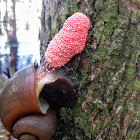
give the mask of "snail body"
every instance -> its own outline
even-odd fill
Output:
[[[40,96],[41,93],[41,95],[45,94],[46,98],[48,93],[47,93],[42,90],[44,88],[48,88],[47,85],[55,83],[58,83],[56,82],[58,79],[60,85],[63,85],[66,81],[64,78],[62,81],[62,76],[59,72],[55,71],[49,72],[51,73],[46,73],[40,80],[36,80],[36,78],[42,70],[41,69],[41,65],[40,67],[36,67],[32,64],[15,73],[8,81],[0,94],[0,117],[2,122],[4,126],[9,132],[12,135],[16,138],[20,140],[25,139],[28,137],[35,139],[44,140],[49,140],[54,134],[56,130],[57,123],[56,119],[57,120],[55,112],[50,106],[47,101]],[[75,95],[72,93],[74,93],[73,89],[69,83],[67,81],[67,89],[70,89],[71,93],[69,94]],[[54,88],[54,92],[52,90],[52,95],[53,93],[57,94]],[[23,136],[22,134],[27,134]],[[47,92],[49,92],[48,89]]]

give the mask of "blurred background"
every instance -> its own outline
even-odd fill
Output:
[[[40,42],[39,38],[40,30],[41,23],[40,22],[42,1],[40,0],[27,0],[29,1],[23,0],[0,0],[0,91],[6,82],[8,78],[4,73],[5,72],[6,72],[8,68],[11,74],[12,74],[29,64],[33,63],[34,62],[38,62],[39,64],[40,58]],[[15,140],[8,133],[4,128],[0,121],[0,140]]]

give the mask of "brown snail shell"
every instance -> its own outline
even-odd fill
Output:
[[[43,85],[45,81],[46,86],[47,84],[51,84],[58,80],[59,81],[58,79],[62,79],[62,78],[61,74],[57,74],[57,72],[53,72],[45,76],[46,80],[41,79],[41,81],[36,81],[36,76],[39,72],[40,67],[36,67],[32,64],[25,68],[15,73],[9,80],[5,86],[0,94],[0,117],[2,122],[4,126],[10,133],[12,135],[20,140],[25,139],[45,140],[49,140],[54,134],[56,130],[56,126],[57,122],[55,111],[52,110],[48,103],[44,99],[40,98],[40,91],[41,93],[43,87],[46,87]],[[67,91],[71,91],[73,92],[72,88],[68,82],[66,82],[69,90]],[[59,80],[64,84],[66,80]],[[48,93],[44,93],[42,94],[46,94]],[[73,93],[71,94],[75,96]],[[25,134],[24,136],[21,134]],[[37,127],[36,125],[37,122]]]
[[[24,137],[24,139],[28,136],[33,137],[34,135],[34,139],[37,140],[37,139],[42,140],[46,140],[46,139],[48,140],[54,135],[56,126],[56,116],[53,110],[49,109],[46,115],[37,115],[39,114],[33,115],[28,115],[23,117],[16,121],[16,122],[13,128],[14,134],[15,137],[18,138],[23,139]],[[20,136],[22,133],[22,137]],[[33,129],[29,128],[32,127]]]

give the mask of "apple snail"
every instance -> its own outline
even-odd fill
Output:
[[[35,64],[31,64],[15,73],[8,81],[5,85],[0,94],[0,117],[2,122],[4,126],[9,132],[12,135],[16,138],[20,140],[28,140],[26,139],[35,140],[50,140],[55,133],[57,125],[57,119],[54,107],[73,107],[76,103],[76,95],[73,87],[70,80],[65,73],[66,71],[62,70],[62,66],[64,66],[75,54],[79,53],[84,49],[87,35],[90,24],[87,16],[81,13],[76,13],[68,18],[65,22],[63,27],[60,31],[49,44],[45,54],[45,62],[39,66]]]

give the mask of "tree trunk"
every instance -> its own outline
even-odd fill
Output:
[[[16,28],[16,24],[15,11],[15,0],[8,0],[7,3],[7,7],[8,21],[8,40],[10,44],[14,43],[12,44],[17,44]]]
[[[90,19],[91,24],[87,39],[85,50],[73,58],[66,66],[72,71],[75,78],[79,83],[77,95],[77,105],[72,109],[61,109],[58,116],[58,126],[56,134],[53,139],[58,140],[121,140],[125,139],[132,140],[140,139],[140,132],[139,134],[140,124],[139,122],[140,118],[140,95],[138,94],[140,91],[139,73],[140,59],[138,58],[139,54],[140,36],[140,24],[139,26],[140,14],[139,12],[140,4],[133,0],[42,0],[43,2],[41,40],[41,52],[42,60],[48,43],[59,31],[62,27],[65,20],[75,12],[81,12],[87,15]]]
[[[9,59],[10,63],[10,73],[13,74],[17,71],[17,44],[18,46],[17,42],[16,29],[16,24],[15,9],[15,0],[10,0],[6,1],[7,5],[7,13],[8,21],[7,32],[8,40],[8,44],[10,48],[10,61]]]
[[[2,30],[1,23],[2,25],[1,14],[1,10],[0,12],[0,37],[2,34]]]

